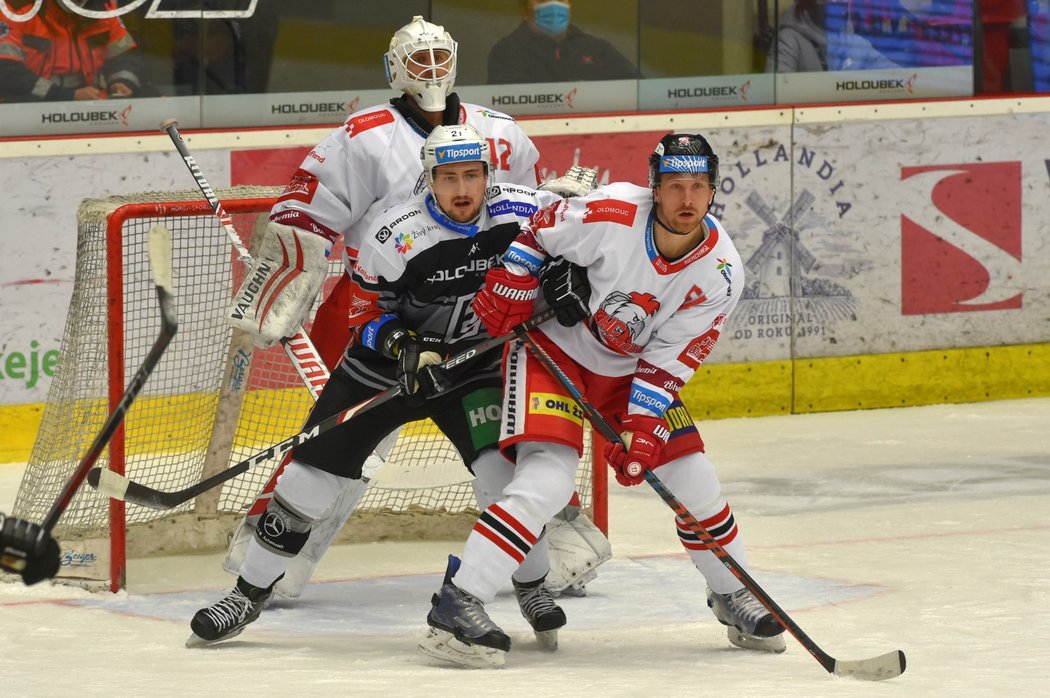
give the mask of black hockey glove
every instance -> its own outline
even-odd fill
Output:
[[[61,551],[56,540],[39,525],[30,523],[21,519],[0,514],[0,568],[6,571],[21,575],[25,585],[32,585],[56,575],[60,566]]]
[[[565,327],[570,327],[590,316],[589,305],[591,291],[585,268],[576,265],[559,256],[545,263],[540,271],[539,279],[544,299],[555,312],[559,324]]]
[[[432,394],[433,380],[429,376],[427,381],[420,381],[420,374],[424,369],[440,363],[442,359],[440,354],[427,348],[427,344],[424,340],[413,332],[407,331],[398,341],[393,350],[398,360],[397,379],[404,397],[409,404],[418,405],[426,398]]]

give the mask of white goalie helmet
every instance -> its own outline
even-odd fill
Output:
[[[456,74],[457,44],[443,26],[433,24],[416,15],[410,23],[397,30],[391,40],[388,52],[384,55],[387,80],[392,88],[410,95],[422,109],[428,111],[443,111],[446,98],[454,86]]]
[[[433,191],[434,176],[436,167],[447,164],[462,162],[481,162],[484,166],[486,177],[491,184],[490,147],[488,141],[475,127],[469,124],[441,125],[435,127],[427,138],[421,150],[421,159],[428,187]]]

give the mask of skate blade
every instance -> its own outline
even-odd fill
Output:
[[[728,638],[731,643],[736,646],[744,649],[774,653],[781,653],[785,651],[786,647],[783,633],[770,637],[760,637],[743,633],[734,627],[728,627]]]
[[[497,649],[476,645],[469,645],[458,640],[450,633],[431,627],[418,644],[419,649],[428,656],[460,666],[468,668],[489,669],[498,669],[504,666],[506,652]]]
[[[540,648],[546,651],[556,651],[558,648],[558,632],[557,628],[552,630],[542,631],[535,631],[535,635]]]
[[[213,640],[207,640],[200,637],[194,633],[186,640],[185,645],[186,648],[198,648],[210,646],[233,638],[241,634],[244,628],[243,627],[221,638]]]

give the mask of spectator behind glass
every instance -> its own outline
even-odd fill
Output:
[[[94,19],[67,12],[56,0],[44,0],[38,12],[27,21],[15,22],[0,15],[0,102],[16,102],[90,100],[142,96],[142,61],[135,42],[119,18]],[[112,9],[114,3],[97,0],[70,0],[73,4],[95,10]]]
[[[570,0],[522,0],[520,4],[523,21],[515,30],[498,41],[490,51],[488,63],[488,83],[492,84],[627,79],[638,77],[634,65],[605,40],[589,35],[570,22]]]
[[[816,72],[828,70],[861,70],[900,67],[875,50],[868,40],[854,33],[848,19],[840,24],[840,30],[827,32],[827,0],[797,0],[780,17],[775,41],[767,59],[766,72]],[[830,0],[831,4],[845,4],[834,0]]]

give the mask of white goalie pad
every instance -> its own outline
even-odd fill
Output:
[[[586,195],[596,188],[598,177],[598,170],[574,165],[561,177],[553,178],[545,181],[539,185],[539,189],[552,192],[567,198]]]
[[[226,319],[228,323],[255,336],[255,344],[260,347],[267,347],[294,333],[303,320],[317,295],[327,274],[327,259],[330,243],[322,237],[271,221],[267,226],[257,255],[242,285],[227,308]]]
[[[577,507],[566,507],[547,524],[545,533],[550,551],[550,569],[545,584],[552,592],[559,593],[571,586],[578,588],[596,577],[596,569],[612,557],[611,545],[607,538],[588,517],[581,515]]]

